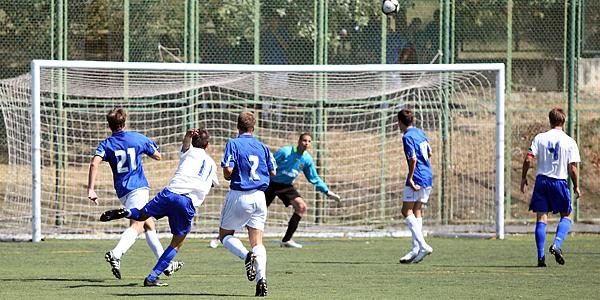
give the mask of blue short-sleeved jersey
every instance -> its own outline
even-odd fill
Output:
[[[149,185],[144,173],[142,165],[142,153],[151,156],[157,151],[158,147],[156,143],[142,134],[135,132],[124,131],[114,132],[114,133],[99,144],[95,152],[95,156],[100,156],[102,160],[108,162],[112,170],[114,185],[118,198],[120,198],[132,191],[141,188],[148,188]]]
[[[413,180],[415,184],[423,188],[432,187],[433,181],[432,168],[429,159],[429,155],[431,152],[431,147],[425,132],[420,129],[413,127],[409,127],[404,133],[402,138],[405,156],[407,160],[415,157],[417,161],[413,176]],[[407,177],[406,186],[409,186],[408,179]]]
[[[277,166],[275,160],[268,147],[251,135],[247,134],[243,134],[227,142],[221,164],[221,168],[232,167],[233,171],[231,178],[230,188],[233,190],[248,191],[253,189],[264,191],[268,187],[270,180],[270,171],[275,170]]]

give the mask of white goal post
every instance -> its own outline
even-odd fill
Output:
[[[420,121],[416,124],[428,133],[434,148],[434,192],[425,216],[426,227],[464,227],[458,230],[490,233],[499,239],[504,239],[504,121],[505,65],[500,63],[429,65],[247,65],[33,60],[30,76],[3,82],[0,94],[9,140],[9,156],[30,156],[31,196],[23,192],[24,179],[11,183],[21,188],[7,188],[3,210],[18,210],[20,206],[11,207],[12,203],[31,203],[31,238],[35,243],[45,236],[76,234],[97,236],[122,230],[122,225],[96,223],[98,212],[120,205],[113,192],[109,169],[99,170],[107,175],[97,184],[103,205],[91,206],[85,190],[89,160],[98,142],[109,135],[104,117],[111,107],[122,105],[129,111],[128,128],[145,134],[157,141],[166,159],[158,163],[145,161],[145,169],[152,186],[151,195],[164,185],[174,170],[177,146],[186,127],[201,125],[212,131],[211,155],[219,163],[225,142],[236,135],[234,119],[241,110],[254,110],[258,117],[257,136],[274,150],[282,146],[296,144],[298,135],[304,131],[313,134],[313,154],[322,179],[344,199],[338,205],[326,199],[300,176],[295,185],[309,204],[310,216],[304,217],[298,233],[320,235],[324,232],[374,232],[378,230],[390,235],[404,227],[399,211],[406,172],[401,140],[395,116],[401,107],[412,107]],[[215,189],[200,210],[194,227],[209,234],[218,228],[218,214],[227,186]],[[268,230],[287,223],[291,210],[276,202],[269,210]],[[26,159],[8,159],[12,171],[22,175]],[[28,125],[30,126],[31,146],[17,142]],[[31,124],[23,124],[23,109],[30,109]],[[0,225],[22,218],[17,215],[11,220],[0,220]],[[53,220],[43,220],[50,211]],[[22,86],[30,78],[30,87]]]

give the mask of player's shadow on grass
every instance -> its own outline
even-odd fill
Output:
[[[107,281],[103,279],[97,279],[75,278],[25,278],[21,279],[17,278],[12,278],[8,279],[4,278],[0,278],[0,281],[32,282],[42,281],[53,282],[85,282],[90,284],[86,284],[70,285],[66,287],[70,288],[93,287],[126,287],[139,285],[137,283],[117,284],[91,284],[93,283],[104,283]]]
[[[440,265],[436,264],[430,266],[446,268],[466,269],[471,268],[475,269],[486,268],[511,268],[520,269],[539,268],[538,266],[534,264],[526,265],[473,265],[469,266],[463,265],[457,266],[459,265]],[[412,264],[408,264],[406,265],[410,265]]]
[[[380,262],[358,261],[291,261],[288,263],[297,264],[325,264],[346,265],[386,265],[390,263],[386,262]]]
[[[240,295],[242,294],[230,294],[208,293],[155,293],[157,292],[142,293],[136,292],[138,293],[126,293],[112,294],[112,296],[119,297],[153,297],[176,296],[203,296],[224,297],[249,297],[249,294]],[[150,287],[153,291],[157,289],[156,287]]]
[[[74,288],[93,287],[104,287],[108,288],[115,287],[130,287],[139,286],[139,284],[137,283],[128,283],[126,284],[100,284],[102,285],[94,284],[90,284],[72,285],[67,287],[70,288]]]
[[[0,281],[8,281],[29,282],[41,281],[62,282],[72,282],[70,281],[77,282],[99,282],[97,283],[105,282],[105,280],[101,279],[88,279],[76,278],[78,279],[70,278],[9,278],[11,279],[4,278],[0,278]]]

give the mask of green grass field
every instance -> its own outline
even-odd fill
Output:
[[[532,235],[510,236],[503,240],[428,238],[429,243],[435,248],[434,253],[418,264],[402,265],[397,261],[409,248],[409,238],[337,239],[298,239],[306,245],[304,249],[281,249],[273,238],[267,238],[269,298],[278,299],[600,299],[600,235],[570,235],[563,246],[567,263],[562,266],[556,264],[552,256],[547,254],[548,268],[537,268],[534,242]],[[138,240],[122,261],[123,280],[115,279],[103,257],[105,252],[115,246],[116,240],[51,240],[33,244],[8,242],[0,243],[2,270],[0,277],[0,299],[184,299],[197,298],[216,299],[254,297],[254,284],[246,280],[242,262],[221,246],[216,249],[208,248],[208,240],[190,238],[176,258],[187,264],[171,277],[162,277],[170,286],[146,288],[142,286],[143,279],[156,263],[144,240]]]

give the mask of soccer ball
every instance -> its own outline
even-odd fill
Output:
[[[383,0],[382,5],[382,12],[387,15],[395,13],[397,13],[399,8],[399,4],[398,0]]]

